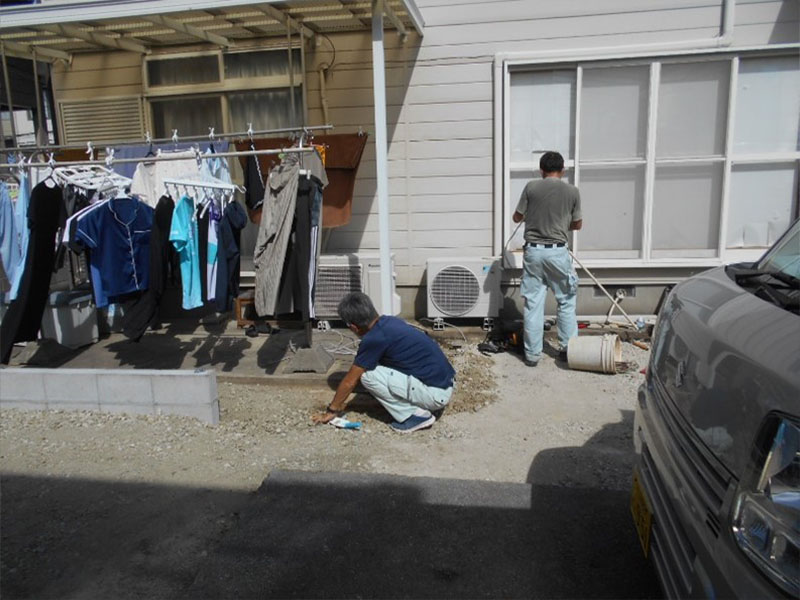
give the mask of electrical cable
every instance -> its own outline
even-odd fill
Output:
[[[339,335],[339,339],[338,343],[319,344],[323,349],[332,354],[356,355],[357,351],[358,339],[346,338],[340,331],[334,331]]]
[[[336,60],[336,50],[335,46],[331,40],[326,34],[320,32],[316,34],[322,36],[330,44],[333,55],[330,63],[326,64],[320,65],[326,72],[331,69],[332,69],[335,64]]]
[[[521,226],[523,225],[524,221],[520,221],[510,236],[507,240],[503,248],[502,256],[504,260],[507,250],[508,246],[510,242],[514,237]],[[519,286],[511,286],[512,291],[508,298],[514,298],[516,294],[517,288]]]

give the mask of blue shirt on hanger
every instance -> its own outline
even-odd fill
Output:
[[[182,290],[182,307],[187,310],[203,306],[202,293],[202,285],[200,271],[198,225],[194,215],[195,207],[191,198],[184,196],[177,202],[173,213],[169,238],[178,253],[181,272]]]
[[[90,212],[77,222],[76,239],[91,249],[91,262],[94,269],[93,273],[99,273],[103,291],[106,297],[118,296],[133,292],[146,290],[149,284],[149,246],[154,210],[134,197],[121,197],[110,200],[104,205]]]
[[[23,172],[20,176],[19,191],[13,214],[13,238],[11,246],[11,269],[6,269],[6,275],[10,283],[9,300],[13,300],[17,298],[22,277],[24,273],[28,247],[29,235],[29,229],[27,215],[30,198],[30,191],[28,187],[28,174]]]

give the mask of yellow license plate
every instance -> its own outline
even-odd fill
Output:
[[[631,498],[631,510],[632,516],[645,557],[649,554],[650,537],[652,528],[652,510],[640,480],[639,472],[634,470]]]

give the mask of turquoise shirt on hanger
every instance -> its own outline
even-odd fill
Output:
[[[30,191],[28,188],[28,177],[26,173],[22,173],[19,178],[19,193],[14,209],[14,222],[15,236],[13,244],[14,246],[14,253],[18,262],[16,269],[11,274],[7,272],[7,276],[10,284],[9,299],[14,300],[17,298],[27,258],[29,231],[27,215],[30,198]]]
[[[176,204],[172,218],[169,238],[178,253],[181,272],[182,290],[182,307],[187,310],[193,309],[203,305],[202,294],[202,285],[200,271],[198,225],[194,215],[195,208],[192,199],[184,195]]]

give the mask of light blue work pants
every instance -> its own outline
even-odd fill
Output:
[[[558,337],[561,350],[566,350],[570,339],[578,335],[576,315],[576,301],[578,281],[567,247],[553,248],[537,248],[528,246],[524,249],[523,272],[521,290],[524,300],[524,341],[525,359],[537,362],[541,356],[543,345],[544,307],[548,287],[553,290],[558,306],[557,315]]]
[[[453,390],[452,386],[446,389],[438,388],[426,385],[414,377],[384,366],[379,365],[375,369],[365,372],[361,377],[361,383],[387,410],[396,422],[403,422],[415,413],[418,407],[433,412],[444,408],[450,401]]]

